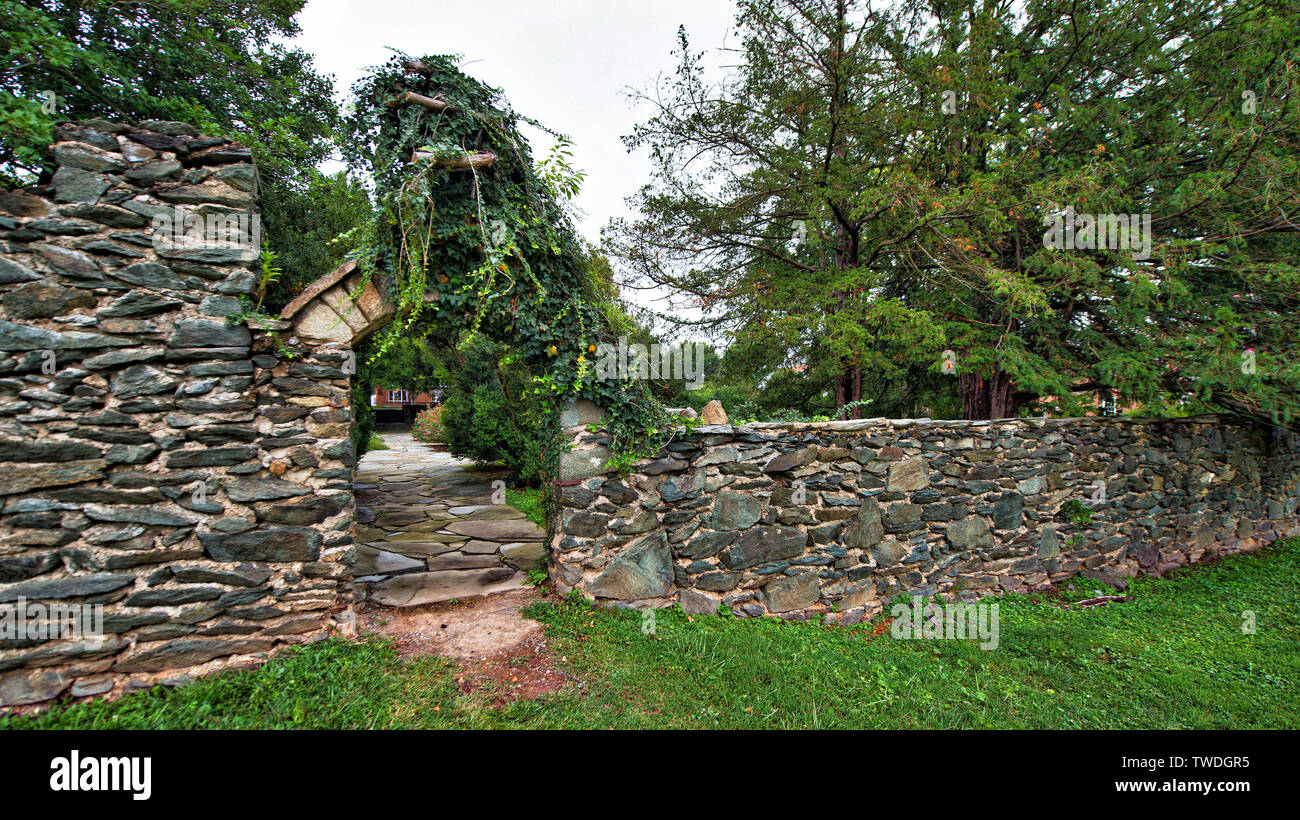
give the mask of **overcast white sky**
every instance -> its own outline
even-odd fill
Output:
[[[649,165],[643,155],[629,155],[619,139],[649,114],[633,108],[624,89],[650,87],[657,75],[673,72],[677,26],[685,24],[694,50],[720,47],[734,17],[734,0],[479,0],[452,2],[408,0],[310,0],[298,18],[304,34],[295,42],[315,55],[318,69],[333,75],[340,98],[367,69],[390,58],[389,46],[413,55],[452,53],[463,55],[462,67],[468,74],[503,90],[514,108],[573,138],[574,165],[588,174],[576,205],[586,214],[578,228],[589,240],[598,241],[600,228],[612,217],[629,214],[623,200],[648,180]],[[551,142],[539,133],[532,140],[537,155],[549,149]]]

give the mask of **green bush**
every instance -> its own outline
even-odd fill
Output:
[[[375,421],[374,412],[370,405],[370,385],[362,380],[354,379],[352,385],[352,393],[351,398],[352,404],[353,420],[351,428],[351,437],[358,460],[366,453],[369,447],[374,428]]]
[[[411,428],[411,435],[418,441],[429,443],[446,443],[447,439],[446,431],[440,419],[440,415],[443,408],[439,407],[432,407],[421,411],[417,414]]]
[[[541,436],[536,416],[524,398],[527,374],[506,346],[480,338],[463,350],[463,360],[455,369],[442,410],[441,419],[452,454],[485,464],[499,462],[505,465],[520,482],[532,484],[540,480],[542,458],[540,448]]]

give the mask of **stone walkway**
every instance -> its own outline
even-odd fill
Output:
[[[456,458],[414,440],[409,433],[381,433],[390,449],[368,452],[359,464],[354,486],[357,500],[357,554],[352,576],[372,603],[385,606],[411,606],[525,588],[526,570],[544,564],[543,532],[510,505],[492,503],[492,481],[504,477],[503,471],[474,469],[473,462]]]

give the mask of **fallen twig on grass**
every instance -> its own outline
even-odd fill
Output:
[[[1130,600],[1132,596],[1110,596],[1101,596],[1074,602],[1081,607],[1090,607],[1106,605],[1112,602],[1122,602]]]

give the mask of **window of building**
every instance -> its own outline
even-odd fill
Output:
[[[405,403],[409,401],[407,390],[388,390],[388,400],[391,402],[396,402]]]

